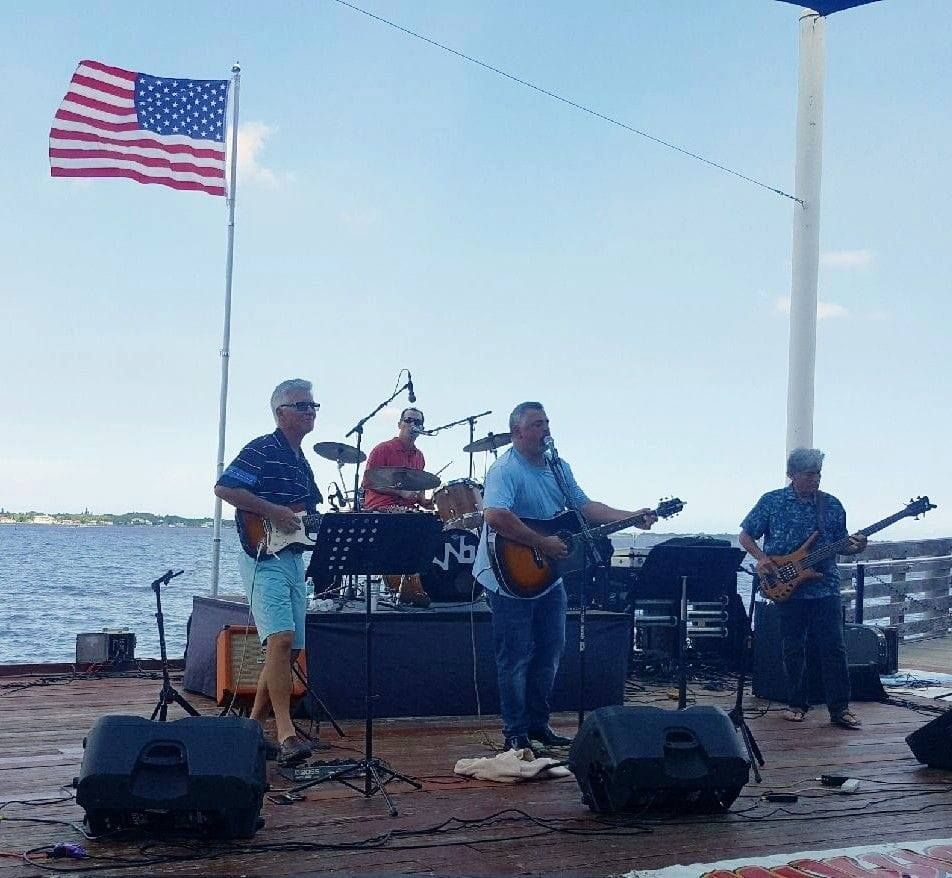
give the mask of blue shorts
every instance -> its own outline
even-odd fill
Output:
[[[271,634],[287,631],[293,631],[292,649],[303,649],[305,645],[305,619],[306,605],[305,566],[302,553],[287,549],[274,556],[257,561],[244,553],[239,556],[239,570],[251,607],[260,640],[263,644]]]

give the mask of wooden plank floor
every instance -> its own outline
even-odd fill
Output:
[[[728,815],[673,819],[618,817],[602,820],[581,805],[574,778],[509,786],[458,778],[451,771],[458,758],[489,754],[498,737],[496,717],[377,721],[375,752],[424,784],[420,792],[396,782],[390,786],[400,816],[389,818],[380,795],[367,799],[337,784],[310,789],[306,801],[286,805],[264,802],[265,827],[250,842],[226,843],[190,840],[176,845],[150,838],[89,842],[69,824],[81,821],[82,811],[70,798],[69,785],[81,762],[83,736],[99,716],[115,712],[149,716],[160,687],[156,678],[56,679],[43,686],[36,676],[0,681],[0,867],[0,878],[45,874],[16,855],[36,848],[35,859],[57,842],[82,842],[96,859],[71,864],[60,860],[42,862],[60,868],[102,866],[104,875],[298,875],[314,873],[422,873],[440,875],[608,875],[678,863],[706,862],[760,853],[826,849],[866,843],[952,837],[952,773],[919,767],[903,739],[930,718],[903,707],[886,704],[856,704],[864,730],[850,733],[830,726],[820,708],[801,726],[782,721],[777,706],[748,698],[749,724],[767,759],[763,785],[749,784]],[[334,746],[317,754],[320,759],[347,758],[363,746],[363,723],[347,723],[347,739],[341,743],[325,723],[321,740]],[[814,779],[823,771],[863,778],[860,792],[850,797],[820,788]],[[631,702],[673,705],[666,688],[635,683],[630,688]],[[693,701],[731,706],[730,692],[707,692],[697,680],[690,686]],[[760,795],[768,790],[801,792],[799,802],[783,805],[763,802]],[[564,714],[556,718],[557,728],[571,732],[575,717]],[[209,700],[188,696],[203,713],[217,712]],[[288,785],[271,767],[271,783],[276,790]]]
[[[900,648],[900,660],[902,667],[931,672],[938,672],[952,674],[952,635],[946,635],[937,637],[924,638],[920,640],[903,642]]]

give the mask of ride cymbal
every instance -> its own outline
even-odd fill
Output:
[[[490,451],[511,443],[511,433],[508,432],[496,434],[491,432],[486,436],[481,438],[463,447],[464,453],[476,453]]]
[[[355,447],[350,445],[338,442],[320,442],[313,445],[314,452],[327,459],[344,464],[353,464],[360,463],[366,460],[366,455]]]

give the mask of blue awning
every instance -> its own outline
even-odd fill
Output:
[[[877,0],[813,0],[813,2],[805,2],[805,0],[780,0],[780,2],[786,2],[806,8],[814,10],[823,16],[873,2],[877,2]]]

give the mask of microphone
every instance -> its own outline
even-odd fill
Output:
[[[407,383],[408,399],[410,403],[416,403],[416,397],[413,385],[412,376],[409,370],[407,370],[407,374],[408,378]]]
[[[346,507],[347,503],[346,498],[342,495],[340,487],[335,483],[335,500],[338,505],[342,508]]]
[[[558,461],[559,457],[554,441],[551,436],[547,436],[542,439],[543,447],[543,455],[547,461],[551,462]]]

